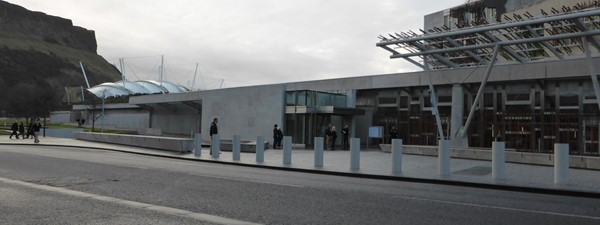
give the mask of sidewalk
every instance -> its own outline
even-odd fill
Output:
[[[402,173],[398,174],[392,173],[392,159],[390,153],[385,153],[376,149],[362,150],[360,154],[360,169],[355,171],[350,170],[350,151],[324,151],[324,167],[320,168],[314,167],[314,150],[294,149],[292,153],[292,165],[283,165],[283,150],[266,149],[263,163],[256,163],[255,153],[241,153],[241,161],[232,161],[232,152],[222,152],[218,159],[213,159],[209,154],[209,148],[203,148],[200,157],[196,157],[191,153],[181,154],[172,152],[128,146],[118,145],[61,138],[42,137],[40,144],[34,144],[33,139],[21,140],[11,140],[6,136],[0,136],[6,139],[0,140],[0,145],[30,145],[78,147],[100,149],[171,158],[217,163],[235,164],[239,165],[308,172],[393,180],[402,180],[416,182],[431,183],[519,191],[600,198],[600,171],[573,169],[569,170],[569,183],[565,185],[554,185],[554,167],[506,163],[506,179],[500,180],[493,180],[491,174],[491,161],[482,161],[451,158],[451,176],[443,177],[438,176],[437,157],[403,154]]]

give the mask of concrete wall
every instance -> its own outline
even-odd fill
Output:
[[[277,124],[282,125],[284,120],[284,104],[285,90],[286,86],[281,84],[269,85],[246,87],[223,89],[204,91],[204,95],[202,98],[202,120],[201,131],[206,135],[202,135],[204,142],[210,140],[208,133],[211,123],[215,117],[219,119],[218,127],[221,139],[232,139],[234,134],[239,134],[244,139],[255,140],[258,135],[262,135],[268,140],[272,135],[273,124]]]
[[[45,131],[45,135],[49,137],[68,138],[72,138],[74,137],[73,133],[76,132],[83,132],[84,130],[83,128],[69,129],[58,129],[46,128]],[[42,129],[41,133],[43,134],[44,131]]]
[[[105,109],[105,117],[99,117],[95,122],[95,128],[99,129],[103,126],[107,129],[129,129],[133,130],[143,128],[148,128],[149,122],[149,114],[147,111],[138,109]],[[85,127],[92,127],[92,114],[89,114],[86,120]]]
[[[56,111],[50,113],[50,122],[53,123],[70,123],[70,121],[71,111]]]
[[[345,93],[349,90],[363,90],[408,87],[426,87],[428,81],[426,72],[412,72],[410,73],[381,75],[288,83],[201,91],[185,93],[131,97],[130,104],[153,104],[151,128],[161,128],[166,133],[189,135],[192,130],[203,132],[203,141],[209,141],[208,133],[210,124],[215,117],[219,118],[219,129],[222,139],[231,139],[234,134],[241,134],[243,139],[254,140],[258,134],[268,139],[271,135],[273,124],[283,125],[285,91],[304,90],[326,91],[336,93]],[[494,82],[499,82],[532,81],[530,80],[581,77],[589,77],[588,68],[584,60],[566,60],[564,61],[530,63],[518,65],[499,65],[494,67],[489,80],[490,85]],[[460,82],[468,76],[465,83],[472,84],[477,87],[483,78],[486,67],[449,70],[443,70],[430,72],[439,95],[443,95],[445,89],[450,94],[451,84]],[[366,130],[371,124],[371,115],[357,117],[355,136],[363,139],[361,143],[366,143]],[[202,106],[202,112],[198,114],[198,110],[180,103],[187,101],[198,101]],[[596,66],[600,68],[600,59],[594,59]],[[171,105],[163,108],[157,106],[164,103]],[[143,118],[138,118],[141,123],[135,127],[144,125]],[[122,118],[129,121],[136,119],[130,118]],[[149,124],[141,128],[148,128]]]
[[[187,136],[191,136],[192,133],[196,133],[200,131],[201,112],[194,108],[181,104],[173,104],[166,108],[158,106],[152,108],[151,128],[155,128],[160,129],[163,134],[173,134]]]
[[[427,15],[424,16],[424,26],[423,26],[426,31],[433,28],[434,27],[440,27],[444,26],[444,11],[441,11]],[[416,33],[421,34],[421,32],[419,32],[413,31]]]
[[[360,90],[423,86],[428,86],[427,72],[410,72],[408,73],[379,75],[336,79],[299,82],[287,85],[288,90],[306,90],[327,91],[343,93],[347,90],[354,89]],[[589,70],[585,60],[569,60],[546,62],[535,62],[523,64],[503,65],[495,65],[492,70],[489,80],[489,82],[498,82],[528,80],[560,78],[584,76],[589,76]],[[459,83],[468,76],[464,83],[468,83],[479,84],[485,75],[486,66],[482,66],[479,68],[454,69],[431,71],[433,85],[450,85],[454,83]],[[592,60],[594,61],[596,68],[600,68],[600,59],[596,58]]]

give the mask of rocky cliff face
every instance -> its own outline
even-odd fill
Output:
[[[89,30],[79,27],[73,25],[71,20],[45,14],[41,12],[36,12],[30,11],[22,7],[5,2],[0,2],[0,30],[3,31],[1,35],[7,37],[22,38],[55,44],[90,52],[96,53],[97,47],[94,31]]]
[[[29,116],[27,115],[17,115],[23,105],[36,105],[42,111],[54,110],[59,104],[65,92],[65,87],[76,86],[85,86],[85,81],[79,65],[79,60],[83,62],[91,86],[120,79],[119,71],[96,53],[97,47],[94,31],[74,26],[71,20],[48,15],[41,12],[30,11],[20,6],[0,1],[0,113],[16,116]],[[43,112],[33,114],[43,114]]]

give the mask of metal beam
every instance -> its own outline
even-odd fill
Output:
[[[498,52],[499,54],[500,44],[496,44],[495,48],[494,49],[490,63],[487,68],[485,76],[482,82],[472,106],[464,126],[459,132],[458,136],[463,137],[468,129],[472,120],[473,115],[475,110],[479,103],[479,101],[483,93],[483,91],[491,73],[492,68],[497,58]]]
[[[526,60],[512,49],[507,45],[502,45],[504,46],[501,46],[503,50],[516,60],[520,62],[521,63],[525,62]],[[502,43],[502,41],[498,38],[495,36],[494,36],[488,32],[482,32],[481,34],[492,42],[495,43]]]
[[[453,31],[428,35],[420,35],[409,38],[388,41],[384,41],[376,44],[380,47],[385,45],[405,43],[418,41],[432,39],[436,39],[453,36],[461,36],[471,34],[486,32],[497,30],[530,25],[541,24],[564,20],[569,20],[600,15],[600,9],[596,9],[585,11],[565,14],[554,16],[544,17],[527,20],[505,23],[495,24],[491,24],[486,26],[478,27],[471,29],[460,29]]]
[[[502,42],[485,44],[465,46],[452,48],[448,48],[428,51],[429,52],[421,52],[393,55],[389,58],[399,58],[419,56],[451,52],[470,50],[476,49],[489,48],[493,48],[497,44],[505,46],[545,41],[564,39],[600,35],[600,30],[594,30],[578,33],[571,33],[549,36],[545,36],[536,38],[532,38],[520,40],[506,41]]]
[[[564,56],[556,50],[556,48],[551,45],[546,41],[541,42],[542,46],[543,45],[550,51],[558,58],[562,60],[563,58],[564,60]],[[525,27],[532,35],[533,36],[537,38],[541,37],[531,26],[527,26]]]
[[[598,82],[596,69],[594,65],[594,63],[591,58],[591,54],[590,47],[588,41],[584,37],[583,42],[585,51],[586,59],[590,72],[590,74],[594,88],[595,92],[596,100],[599,108],[600,110],[600,89],[599,82]]]
[[[585,31],[589,31],[589,29],[587,29],[581,20],[581,18],[578,19],[574,20],[573,20],[577,27],[581,30],[585,32]],[[600,51],[600,45],[597,40],[592,38],[589,36],[585,38],[599,51]]]
[[[453,62],[446,57],[442,56],[439,54],[433,54],[431,55],[447,65],[453,68],[458,68],[459,66],[459,65]],[[411,44],[413,44],[413,45],[421,50],[427,51],[431,50],[427,47],[422,45],[422,44],[416,42]]]
[[[486,60],[480,57],[472,51],[471,50],[467,50],[466,53],[467,54],[472,57],[476,60],[480,62],[480,65],[484,60]],[[463,46],[455,40],[449,37],[445,37],[445,40],[452,45],[456,47],[458,47]]]
[[[430,94],[430,99],[432,106],[432,115],[433,113],[436,119],[437,129],[439,137],[443,140],[447,140],[446,139],[443,132],[443,128],[441,124],[441,119],[439,115],[439,112],[437,104],[437,96],[435,93],[435,91],[432,83],[431,70],[429,67],[428,62],[426,57],[425,56],[424,61],[425,69],[428,76],[429,87],[431,95]]]

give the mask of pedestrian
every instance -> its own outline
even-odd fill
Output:
[[[19,134],[17,135],[17,139],[20,134],[23,140],[24,138],[25,140],[25,131],[23,122],[21,122],[19,126]]]
[[[276,124],[274,125],[273,134],[273,149],[277,149],[278,143],[278,125]]]
[[[331,138],[330,133],[331,135],[331,129],[332,125],[330,124],[329,124],[325,131],[325,145],[326,147],[330,145],[331,143]]]
[[[283,136],[283,132],[282,132],[280,127],[278,127],[277,130],[277,146],[280,150],[282,147],[282,142]]]
[[[211,140],[211,148],[210,155],[212,155],[212,141],[213,135],[218,134],[218,129],[217,125],[218,121],[218,118],[214,118],[212,123],[211,123],[209,132]]]
[[[346,124],[344,128],[342,129],[343,141],[343,150],[348,150],[349,148],[349,128],[347,124]]]
[[[38,143],[40,142],[38,137],[40,129],[41,129],[41,125],[38,119],[38,121],[33,124],[33,129],[34,143]]]
[[[331,141],[331,150],[335,150],[335,144],[337,137],[337,132],[335,126],[332,126],[330,133]]]
[[[33,120],[28,124],[28,128],[26,134],[26,139],[29,139],[31,135],[32,138],[33,136]]]
[[[19,139],[17,131],[18,131],[18,125],[16,121],[11,125],[11,128],[12,132],[9,138],[10,139],[12,139],[13,135],[16,135],[16,139]]]
[[[395,126],[392,126],[392,127],[389,133],[390,137],[390,144],[392,139],[397,139],[398,137],[398,132]]]

